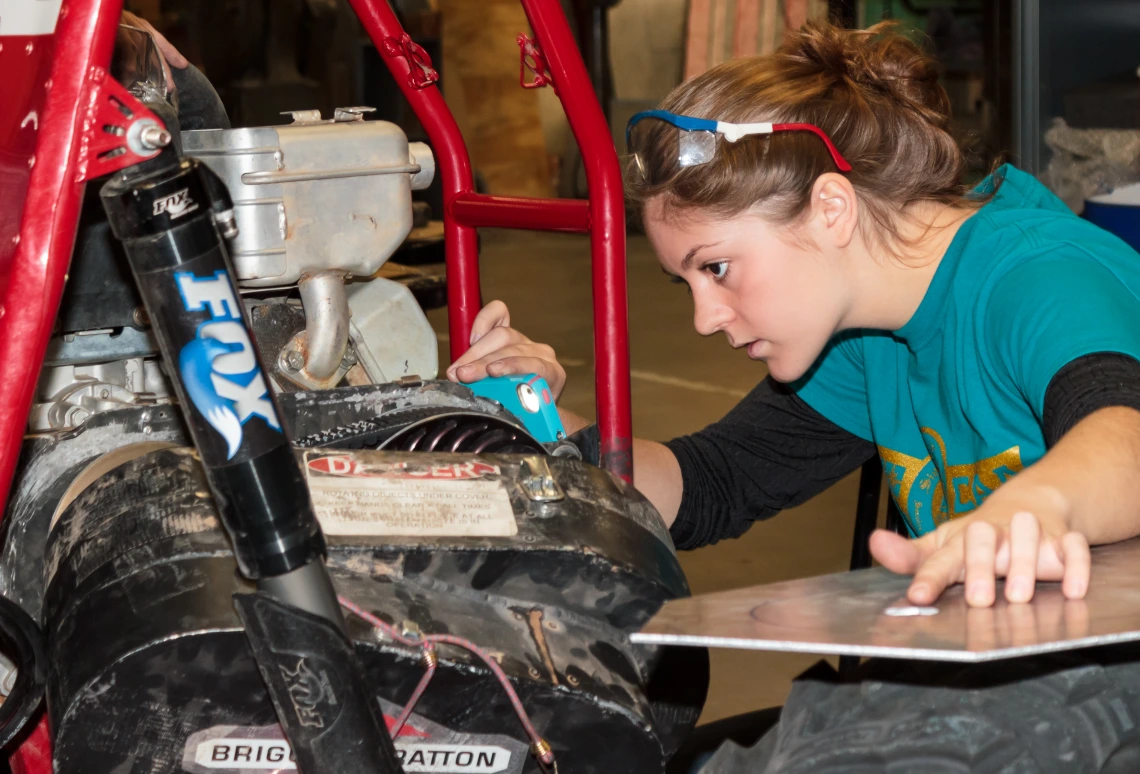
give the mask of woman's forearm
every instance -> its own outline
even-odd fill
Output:
[[[1066,514],[1070,529],[1082,533],[1090,544],[1112,543],[1140,535],[1140,411],[1123,407],[1109,407],[1092,413],[1079,422],[1039,461],[1014,478],[1009,484],[1034,485],[1055,497],[1058,505]]]

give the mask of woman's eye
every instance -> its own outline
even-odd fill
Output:
[[[722,279],[726,276],[728,269],[728,263],[723,261],[708,264],[703,268],[717,279]]]

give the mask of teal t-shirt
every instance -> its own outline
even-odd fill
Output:
[[[1046,389],[1055,373],[1075,358],[1098,352],[1122,353],[1140,359],[1140,256],[1121,240],[1077,217],[1033,177],[1006,165],[995,175],[1002,180],[993,199],[960,226],[913,318],[898,331],[848,331],[836,336],[796,388],[800,397],[829,420],[878,446],[892,495],[915,535],[927,533],[948,520],[971,512],[998,486],[1045,454],[1042,418]],[[981,189],[992,190],[994,179],[987,179]]]

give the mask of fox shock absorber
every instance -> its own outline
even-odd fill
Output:
[[[303,772],[400,772],[391,740],[382,724],[347,635],[344,620],[324,561],[325,543],[302,473],[294,457],[235,283],[223,237],[236,235],[232,202],[223,182],[204,165],[167,147],[158,157],[115,173],[100,191],[113,233],[123,244],[169,374],[242,574],[258,583],[259,594],[235,594],[235,602],[271,696]],[[333,680],[326,708],[306,705],[303,716],[294,699],[298,674],[313,672],[316,664]],[[356,750],[353,760],[329,760],[331,734],[347,734],[358,739],[376,737],[374,745],[346,744],[344,749]],[[316,724],[313,712],[335,715]]]

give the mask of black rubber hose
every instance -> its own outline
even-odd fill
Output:
[[[16,664],[17,676],[13,688],[0,707],[0,749],[7,747],[21,732],[29,719],[37,712],[43,700],[45,689],[44,637],[34,620],[19,606],[6,598],[0,597],[0,649]]]

